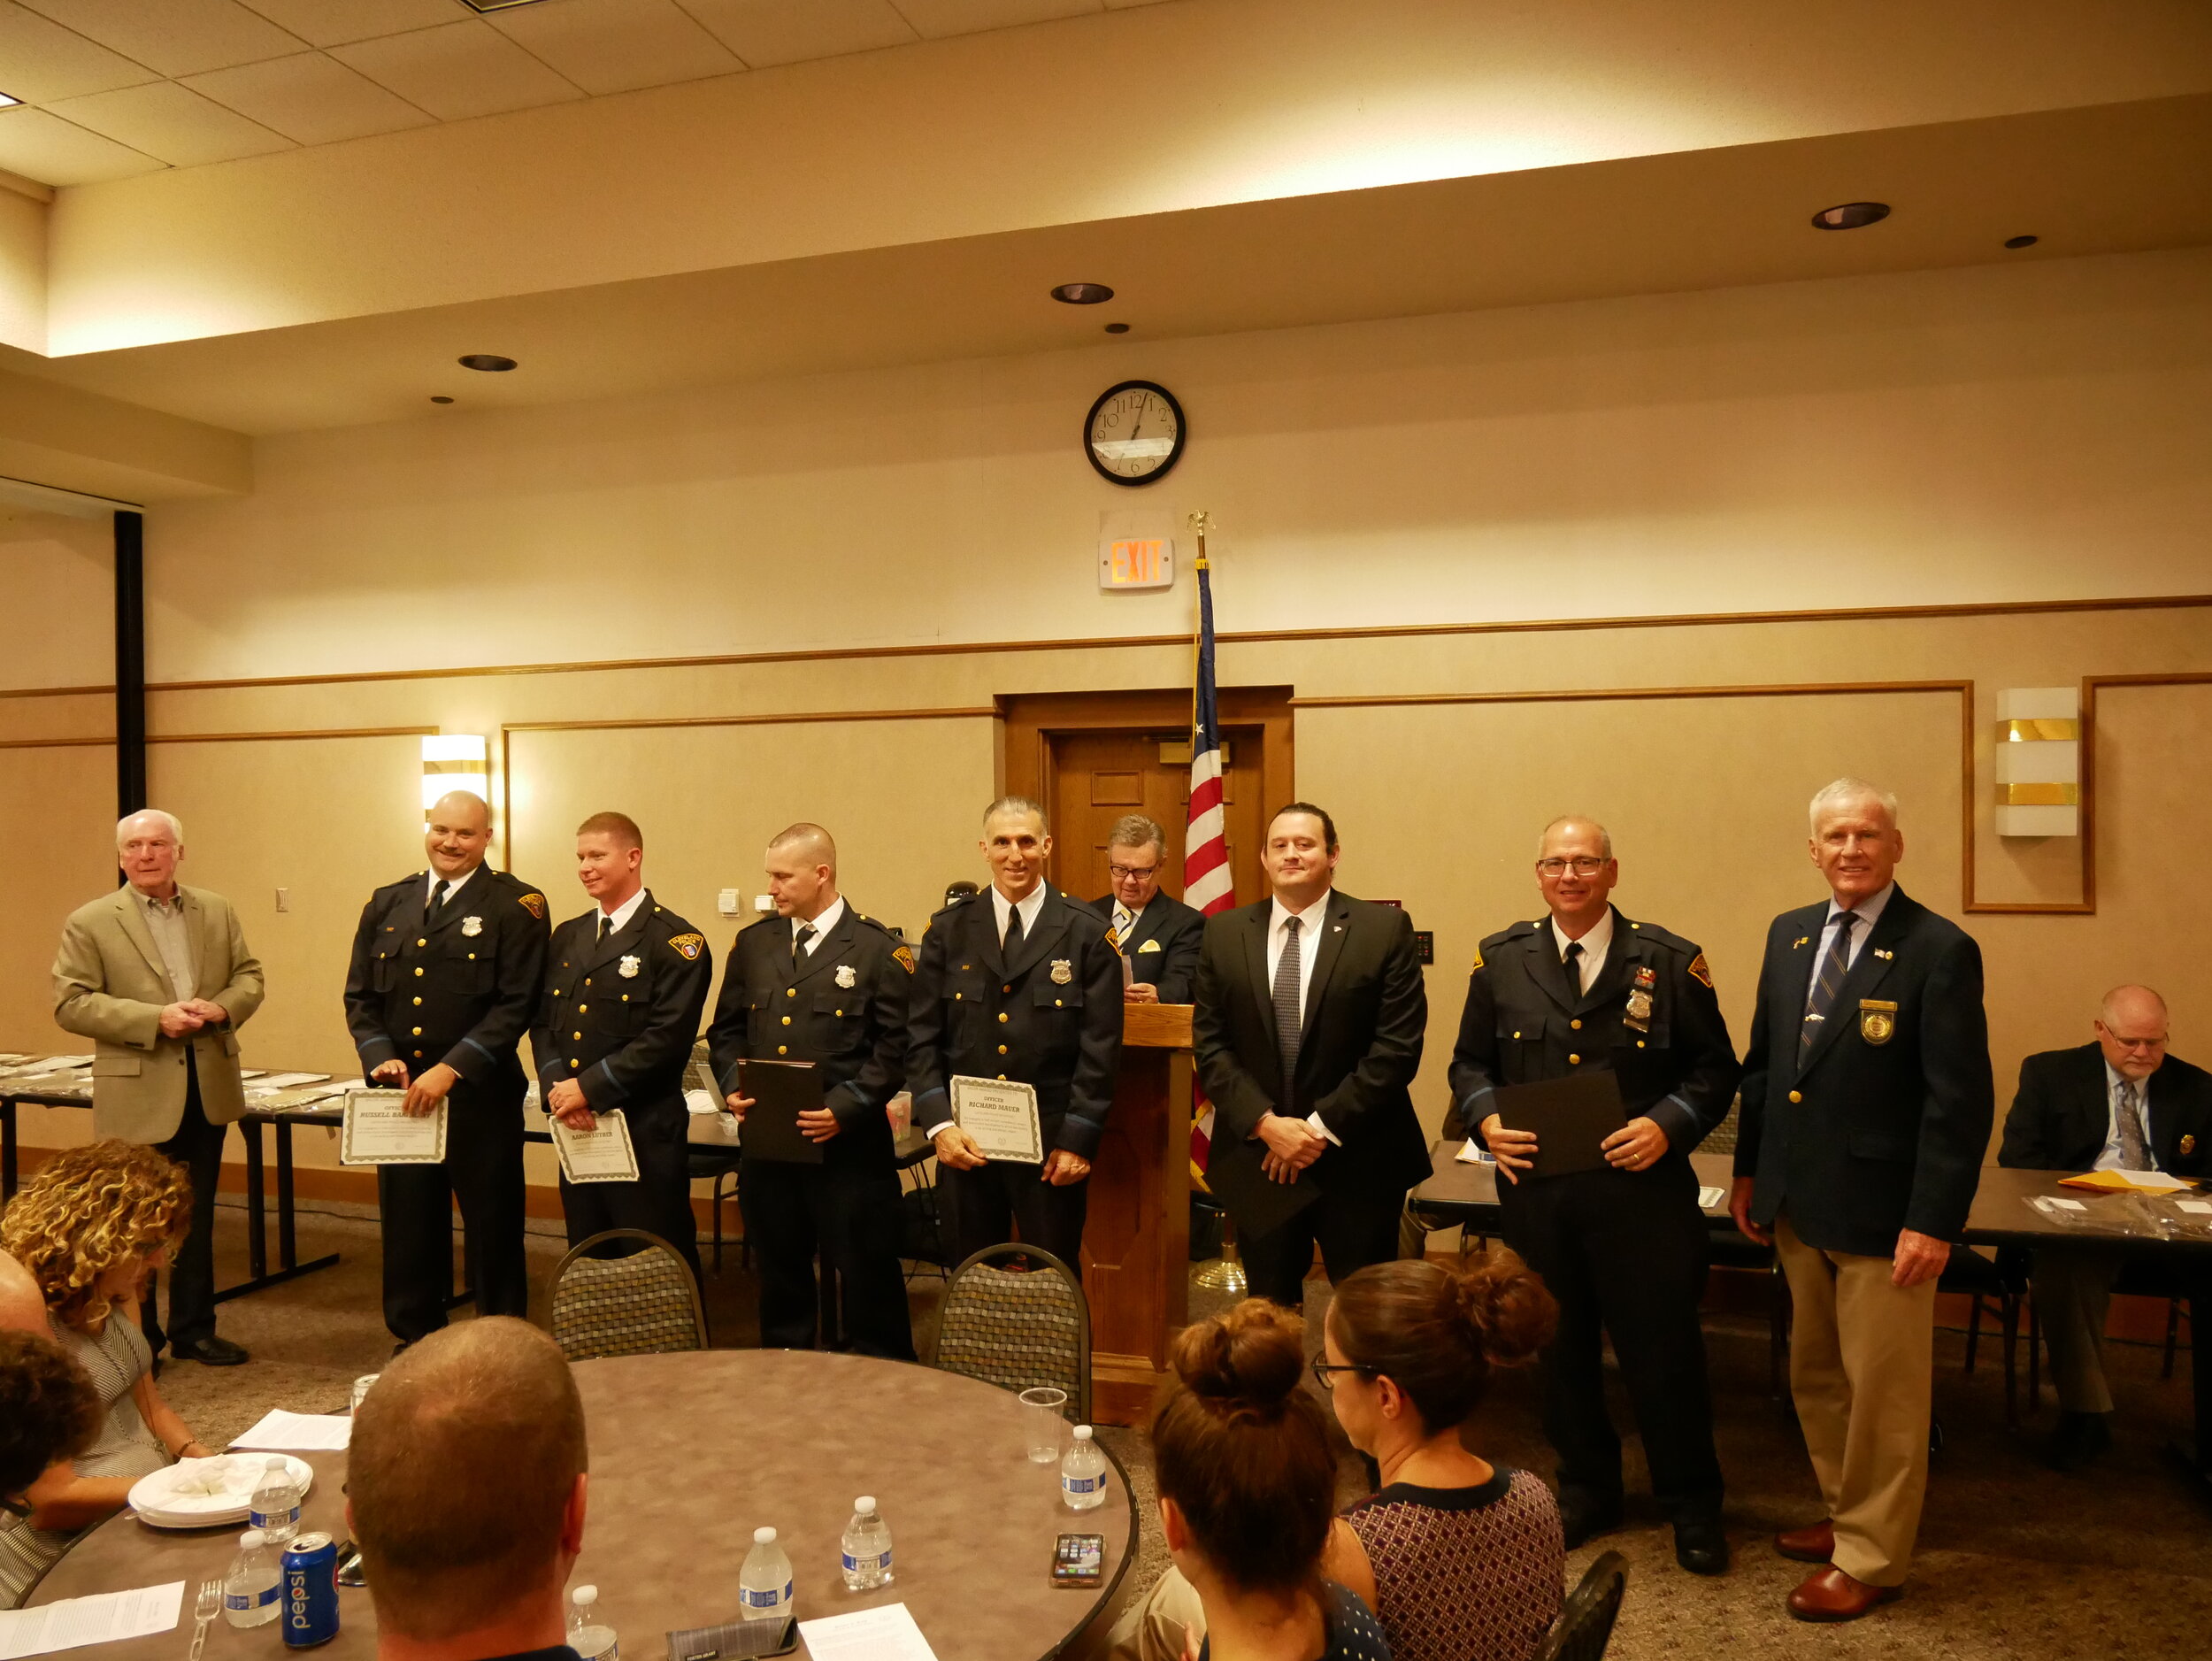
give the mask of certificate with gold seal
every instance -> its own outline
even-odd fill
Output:
[[[949,1082],[953,1117],[987,1159],[1013,1163],[1042,1164],[1043,1153],[1036,1092],[1030,1084],[1016,1081],[955,1075]]]
[[[548,1122],[562,1172],[571,1184],[638,1180],[640,1173],[626,1116],[618,1110],[595,1115],[595,1126],[590,1130],[576,1130],[556,1116]]]
[[[404,1111],[405,1091],[389,1088],[357,1088],[346,1092],[341,1134],[341,1162],[344,1166],[439,1163],[445,1157],[449,1109],[442,1100],[428,1115],[411,1116]]]

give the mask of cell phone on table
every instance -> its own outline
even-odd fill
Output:
[[[729,1622],[706,1627],[668,1632],[668,1661],[758,1661],[791,1653],[797,1647],[796,1617],[787,1613]]]
[[[1051,1572],[1051,1582],[1056,1587],[1095,1587],[1102,1582],[1103,1534],[1062,1534],[1056,1540]]]

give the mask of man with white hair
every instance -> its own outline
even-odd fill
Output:
[[[1929,1444],[1936,1281],[1965,1225],[1993,1120],[1993,1096],[1978,945],[1958,927],[1909,897],[1893,879],[1905,849],[1893,796],[1848,777],[1827,785],[1811,800],[1809,855],[1831,887],[1829,900],[1781,914],[1770,927],[1742,1087],[1732,1211],[1748,1238],[1775,1242],[1793,1303],[1792,1394],[1828,1513],[1822,1521],[1778,1535],[1781,1555],[1822,1565],[1789,1596],[1790,1613],[1807,1621],[1849,1621],[1896,1597],[1906,1577],[1924,1494]]]
[[[2006,1122],[1999,1163],[2005,1166],[2075,1173],[2091,1169],[2162,1173],[2185,1179],[2212,1174],[2212,1074],[2168,1054],[2169,1012],[2162,996],[2147,986],[2124,985],[2107,993],[2093,1024],[2093,1043],[2028,1056],[2022,1064],[2018,1089]],[[2061,1414],[2045,1457],[2063,1473],[2077,1470],[2109,1447],[2114,1404],[2103,1364],[2104,1326],[2123,1253],[2113,1246],[2070,1242],[2034,1250],[2033,1299],[2050,1351]]]
[[[167,1341],[173,1356],[212,1365],[238,1365],[248,1354],[215,1333],[211,1226],[226,1127],[245,1111],[236,1030],[262,1004],[265,981],[229,902],[211,891],[180,885],[174,875],[185,852],[182,828],[173,815],[151,808],[124,818],[116,829],[124,886],[77,909],[66,920],[53,972],[58,1025],[95,1041],[93,1134],[152,1146],[187,1168],[194,1193],[190,1231],[177,1250],[170,1277]],[[165,1340],[149,1276],[141,1324],[157,1356]]]

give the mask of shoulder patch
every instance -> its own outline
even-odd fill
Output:
[[[685,933],[670,936],[666,942],[687,961],[697,960],[705,944],[704,936],[696,933]]]
[[[547,911],[547,904],[543,896],[536,891],[527,891],[518,896],[518,903],[535,919],[543,920]]]
[[[1475,950],[1471,973],[1480,971],[1485,967],[1485,961],[1479,944]]]
[[[911,950],[902,942],[895,948],[892,954],[895,960],[910,975],[916,972],[916,962]]]
[[[1709,989],[1713,988],[1714,983],[1704,955],[1701,950],[1688,966],[1688,973]]]

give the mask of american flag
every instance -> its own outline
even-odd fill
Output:
[[[1202,513],[1192,516],[1199,550],[1195,562],[1200,620],[1196,639],[1193,733],[1184,880],[1186,903],[1210,916],[1234,906],[1233,879],[1227,855],[1223,801],[1222,761],[1216,684],[1216,650],[1209,565],[1205,550],[1207,516]],[[1196,1097],[1197,1114],[1191,1131],[1190,1157],[1194,1172],[1202,1177],[1209,1157],[1215,1112],[1201,1089]]]

